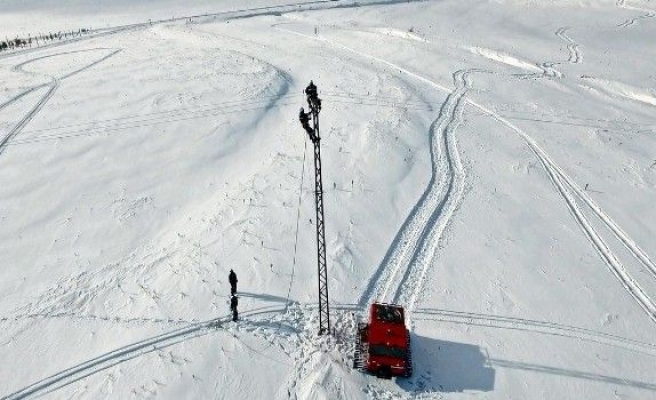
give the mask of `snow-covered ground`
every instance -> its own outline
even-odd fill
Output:
[[[0,55],[0,369],[0,398],[380,399],[487,398],[502,399],[650,399],[656,397],[656,85],[656,3],[652,1],[514,0],[354,1],[208,0],[72,1],[0,0],[0,38],[90,27],[91,35]],[[355,325],[375,300],[402,304],[409,312],[415,374],[411,379],[380,380],[351,369]],[[297,119],[308,81],[317,83],[323,103],[321,119],[332,336],[318,337],[312,149]],[[238,272],[241,321],[228,322],[229,269]]]

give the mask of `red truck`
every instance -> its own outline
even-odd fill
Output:
[[[412,364],[409,332],[405,325],[405,317],[403,307],[397,305],[382,303],[373,303],[369,310],[369,323],[359,322],[356,337],[356,347],[354,357],[354,368],[371,373],[379,377],[389,379],[394,376],[410,377],[412,373]]]

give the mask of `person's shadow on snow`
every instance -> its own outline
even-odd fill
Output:
[[[250,297],[259,299],[264,301],[273,302],[285,303],[289,301],[290,300],[284,297],[266,294],[261,293],[243,292],[236,293],[240,296],[245,297]]]

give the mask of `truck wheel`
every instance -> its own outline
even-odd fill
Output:
[[[413,370],[412,361],[412,354],[410,338],[410,334],[409,330],[406,331],[407,337],[407,341],[408,345],[406,354],[406,358],[405,362],[406,364],[406,368],[403,375],[406,378],[410,378],[412,375]]]

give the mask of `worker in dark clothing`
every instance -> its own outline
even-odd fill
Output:
[[[234,271],[231,268],[229,275],[229,282],[231,286],[231,297],[232,295],[233,297],[237,290],[237,281],[238,283],[237,277]]]
[[[230,305],[231,310],[233,314],[233,321],[237,321],[238,319],[238,312],[237,308],[238,304],[238,297],[233,295],[231,298]]]
[[[310,81],[310,83],[306,89],[305,90],[305,94],[309,97],[313,97],[317,95],[317,88],[313,81]]]

